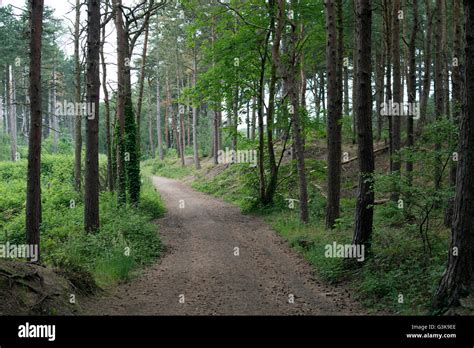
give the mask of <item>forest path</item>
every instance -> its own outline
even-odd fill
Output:
[[[120,285],[97,298],[92,299],[85,304],[86,314],[105,315],[281,315],[310,314],[314,315],[361,314],[360,306],[350,299],[348,291],[324,285],[313,278],[311,267],[303,258],[291,249],[285,241],[273,231],[259,217],[243,215],[238,208],[221,200],[196,191],[178,181],[160,177],[153,177],[153,182],[166,204],[168,211],[164,217],[158,221],[159,231],[166,250],[161,259],[129,283]],[[293,294],[295,303],[290,303]],[[235,255],[236,247],[240,256]]]

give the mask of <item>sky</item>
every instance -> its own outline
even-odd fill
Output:
[[[107,72],[108,84],[114,88],[116,84],[116,77],[117,73],[116,68],[116,59],[117,59],[115,46],[116,42],[116,36],[113,21],[110,21],[107,26],[106,29],[107,40],[104,46],[104,54],[107,65]],[[46,6],[54,9],[54,16],[59,19],[63,20],[63,25],[67,28],[73,29],[75,18],[75,13],[74,9],[75,5],[75,0],[44,0],[45,7]],[[66,35],[57,39],[57,43],[61,49],[68,55],[72,56],[74,52],[73,38],[70,33],[66,33]],[[0,6],[11,5],[15,7],[15,12],[20,13],[21,9],[26,7],[26,0],[0,0]],[[82,5],[81,12],[81,21],[84,25],[87,17],[87,7]],[[142,50],[139,42],[134,51],[135,55]],[[128,0],[123,0],[124,4],[132,3],[134,1]],[[136,82],[136,77],[132,76],[132,83]],[[103,92],[101,87],[101,100],[103,97]]]
[[[116,87],[116,77],[117,73],[116,66],[116,36],[113,21],[110,21],[106,28],[107,39],[104,48],[104,53],[107,66],[107,71],[108,85],[115,89]],[[46,6],[53,8],[55,17],[63,20],[63,25],[67,28],[73,29],[75,18],[75,13],[74,8],[75,4],[75,0],[44,0]],[[72,34],[67,33],[64,36],[57,39],[57,43],[66,54],[72,56],[74,51]],[[20,13],[21,9],[26,6],[26,0],[0,0],[0,7],[11,4],[16,8],[15,12]],[[84,26],[87,16],[87,7],[82,5],[81,12],[81,21]],[[140,54],[142,50],[140,43],[137,43],[134,52],[134,56]],[[307,92],[307,101],[308,105],[312,105],[313,101],[312,93]],[[130,5],[138,0],[123,0],[123,4]],[[136,74],[132,74],[132,84],[137,81]],[[243,122],[239,128],[245,128],[245,116]],[[101,87],[101,98],[103,101],[103,92]],[[102,66],[100,68],[102,75]]]

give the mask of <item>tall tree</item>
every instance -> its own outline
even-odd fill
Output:
[[[418,30],[418,0],[413,0],[412,6],[413,8],[413,23],[411,35],[409,44],[408,53],[408,67],[409,75],[407,79],[408,84],[407,85],[408,101],[410,105],[414,105],[416,101],[416,42]],[[414,144],[414,119],[412,114],[409,114],[407,121],[407,146],[411,148]],[[406,169],[409,181],[411,183],[412,178],[411,174],[413,170],[413,163],[410,159],[406,164]]]
[[[42,122],[41,73],[41,47],[44,0],[29,0],[30,12],[30,41],[29,45],[30,53],[29,91],[30,101],[30,113],[31,117],[29,137],[28,152],[27,196],[26,203],[26,239],[28,244],[37,246],[38,250],[38,263],[40,260],[40,232],[41,210],[41,182],[40,178],[41,156]]]
[[[434,84],[435,111],[436,119],[439,120],[446,114],[445,90],[445,66],[446,68],[444,50],[445,45],[444,24],[446,13],[445,0],[437,0],[436,14],[435,49],[435,75]],[[436,159],[435,165],[434,180],[436,189],[441,189],[442,163],[441,154],[442,144],[438,141],[435,145]]]
[[[328,105],[327,120],[328,176],[328,188],[326,214],[326,228],[332,228],[339,217],[340,209],[341,160],[342,156],[341,144],[342,142],[341,124],[342,114],[342,100],[341,96],[342,86],[342,75],[339,70],[342,69],[342,55],[341,48],[338,47],[343,38],[341,36],[342,30],[338,31],[336,23],[336,6],[338,14],[341,13],[338,17],[342,15],[342,10],[338,10],[342,7],[341,1],[326,0],[325,4],[326,8],[326,41],[327,83],[327,107]],[[338,18],[339,26],[342,26],[342,18]]]
[[[431,52],[432,48],[432,35],[433,27],[434,11],[431,10],[431,0],[424,0],[427,21],[426,28],[426,32],[424,42],[425,42],[424,53],[424,58],[423,63],[424,67],[423,80],[421,89],[420,108],[420,119],[417,127],[416,134],[417,136],[421,134],[427,119],[426,115],[428,102],[431,86],[431,76],[432,54]]]
[[[148,109],[147,111],[148,133],[150,152],[152,158],[155,158],[155,150],[153,129],[152,114],[153,116],[152,109],[152,99],[151,95],[152,87],[151,80],[152,79],[148,78],[148,88],[147,99]]]
[[[459,117],[462,100],[461,86],[462,82],[461,77],[461,68],[460,70],[462,52],[461,41],[462,37],[461,30],[461,0],[453,0],[453,47],[452,78],[452,94],[453,104],[451,117],[456,127],[459,127]],[[453,197],[449,199],[445,215],[445,227],[451,227],[452,221],[454,199]],[[456,183],[457,161],[451,161],[449,175],[449,184],[451,187],[455,187]]]
[[[197,132],[197,125],[198,119],[197,106],[193,104],[192,109],[192,128],[193,146],[193,150],[195,167],[198,171],[201,167],[199,157],[198,139]],[[197,68],[198,70],[197,61],[197,55],[196,40],[194,40],[193,53],[193,73],[192,71],[193,88],[196,88],[197,80]]]
[[[400,16],[401,12],[400,5],[400,0],[393,0],[392,21],[392,52],[393,66],[393,102],[394,106],[398,106],[399,114],[392,112],[390,116],[392,120],[391,141],[391,155],[395,157],[392,160],[391,172],[399,176],[401,168],[401,164],[397,153],[400,149],[401,145],[401,108],[403,100],[402,94],[401,75],[400,50]],[[399,196],[397,187],[394,187],[392,194],[392,200],[398,201]]]
[[[157,77],[156,80],[156,109],[157,107],[156,115],[157,137],[158,145],[157,143],[158,148],[158,152],[160,160],[164,159],[163,141],[162,132],[162,125],[161,106],[160,83],[160,65],[159,46],[157,43],[156,50]],[[165,122],[167,123],[168,121],[166,118]],[[167,130],[167,126],[165,129]]]
[[[137,105],[136,119],[137,127],[137,146],[140,146],[140,138],[141,118],[143,98],[144,92],[145,76],[145,72],[147,56],[148,45],[149,31],[149,20],[152,13],[148,10],[145,21],[144,38],[143,49],[142,51],[141,62],[139,80],[139,87]]]
[[[85,172],[84,223],[86,231],[92,232],[98,229],[99,225],[99,143],[98,135],[99,133],[99,112],[100,90],[99,62],[100,44],[100,0],[88,0],[87,53],[87,81],[86,100],[89,105],[88,110],[91,110],[92,114],[87,115],[86,128],[86,153]]]
[[[117,145],[116,150],[117,174],[116,178],[118,203],[122,204],[126,204],[126,189],[127,185],[126,181],[125,160],[125,101],[126,95],[125,76],[126,64],[129,63],[127,55],[127,38],[125,33],[121,6],[122,6],[122,0],[113,0],[114,11],[115,15],[115,24],[117,35],[117,91],[116,117],[118,130],[116,140]]]
[[[464,0],[465,38],[465,73],[463,77],[464,86],[463,95],[463,102],[460,121],[459,159],[458,163],[457,180],[453,222],[451,234],[451,243],[446,271],[443,276],[436,294],[435,306],[442,309],[448,307],[460,305],[459,300],[471,294],[473,289],[474,271],[474,178],[472,174],[474,170],[474,1]]]
[[[286,1],[282,0],[278,0],[278,8],[275,35],[275,41],[281,40],[282,35],[288,23],[290,28],[288,47],[284,48],[287,50],[287,61],[283,63],[278,51],[276,59],[279,70],[287,89],[288,103],[292,122],[294,142],[294,146],[296,154],[299,189],[300,213],[300,220],[306,224],[309,220],[307,183],[305,167],[303,137],[298,83],[299,69],[301,54],[299,48],[301,38],[299,31],[301,27],[298,22],[298,17],[296,9],[296,1],[292,0],[290,3],[290,10],[293,15],[293,19],[288,19],[286,11]]]
[[[383,8],[384,10],[383,14],[384,28],[385,56],[386,60],[385,65],[386,63],[386,81],[385,102],[388,106],[392,101],[392,6],[390,0],[384,0],[383,4],[384,4]],[[392,137],[393,121],[392,117],[388,117],[389,148],[390,150],[390,171],[392,171],[393,165],[393,154]]]
[[[374,198],[373,185],[374,163],[373,147],[372,124],[372,98],[371,81],[372,67],[371,62],[372,44],[371,39],[372,27],[372,4],[370,0],[357,0],[356,14],[357,20],[356,30],[357,34],[358,69],[357,74],[357,79],[355,85],[357,89],[357,106],[356,115],[357,119],[358,139],[359,182],[358,186],[353,244],[358,245],[364,245],[370,249],[373,220],[373,208]]]
[[[376,49],[376,100],[377,122],[377,139],[379,142],[382,138],[383,123],[383,119],[381,110],[383,102],[384,94],[384,88],[385,66],[385,48],[382,42],[381,48],[379,45]]]
[[[114,172],[113,167],[112,144],[110,126],[110,105],[109,94],[107,86],[107,65],[105,60],[104,51],[104,47],[106,36],[106,26],[104,21],[101,26],[101,33],[102,37],[100,47],[100,55],[102,66],[102,87],[104,95],[105,117],[106,146],[107,158],[107,184],[109,192],[114,190]]]
[[[81,5],[80,0],[76,0],[75,13],[74,36],[74,51],[75,73],[75,101],[78,106],[81,101],[81,67],[79,46],[80,40],[80,9]],[[75,117],[75,157],[74,174],[76,190],[81,190],[82,176],[82,120],[81,115],[79,112]]]
[[[16,103],[16,89],[15,82],[14,71],[11,65],[8,67],[9,72],[7,82],[6,82],[9,86],[9,97],[8,95],[9,103],[9,113],[8,111],[9,117],[10,134],[11,148],[11,160],[15,162],[17,155],[17,126]]]

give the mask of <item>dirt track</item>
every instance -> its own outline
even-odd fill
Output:
[[[311,268],[304,259],[289,248],[288,244],[265,224],[260,218],[242,215],[238,208],[220,200],[195,191],[178,181],[154,176],[153,181],[166,203],[168,212],[164,218],[159,220],[159,232],[167,249],[160,261],[145,270],[143,274],[129,283],[119,286],[108,293],[85,304],[87,314],[108,315],[326,315],[362,314],[360,307],[350,299],[347,291],[325,286],[313,278]]]

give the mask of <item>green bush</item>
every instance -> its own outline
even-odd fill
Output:
[[[90,273],[99,285],[106,285],[128,279],[137,266],[149,264],[160,255],[161,245],[157,232],[157,227],[152,221],[164,213],[163,203],[149,180],[145,180],[141,188],[142,198],[138,207],[119,206],[115,194],[103,191],[100,196],[100,228],[96,233],[86,234],[83,227],[83,203],[81,195],[73,189],[73,157],[65,155],[44,155],[42,163],[42,204],[41,249],[43,263],[69,271]],[[0,181],[0,243],[8,242],[18,244],[25,243],[26,160],[16,162],[0,162],[0,177],[4,180]],[[105,167],[107,163],[101,162],[101,167]]]

